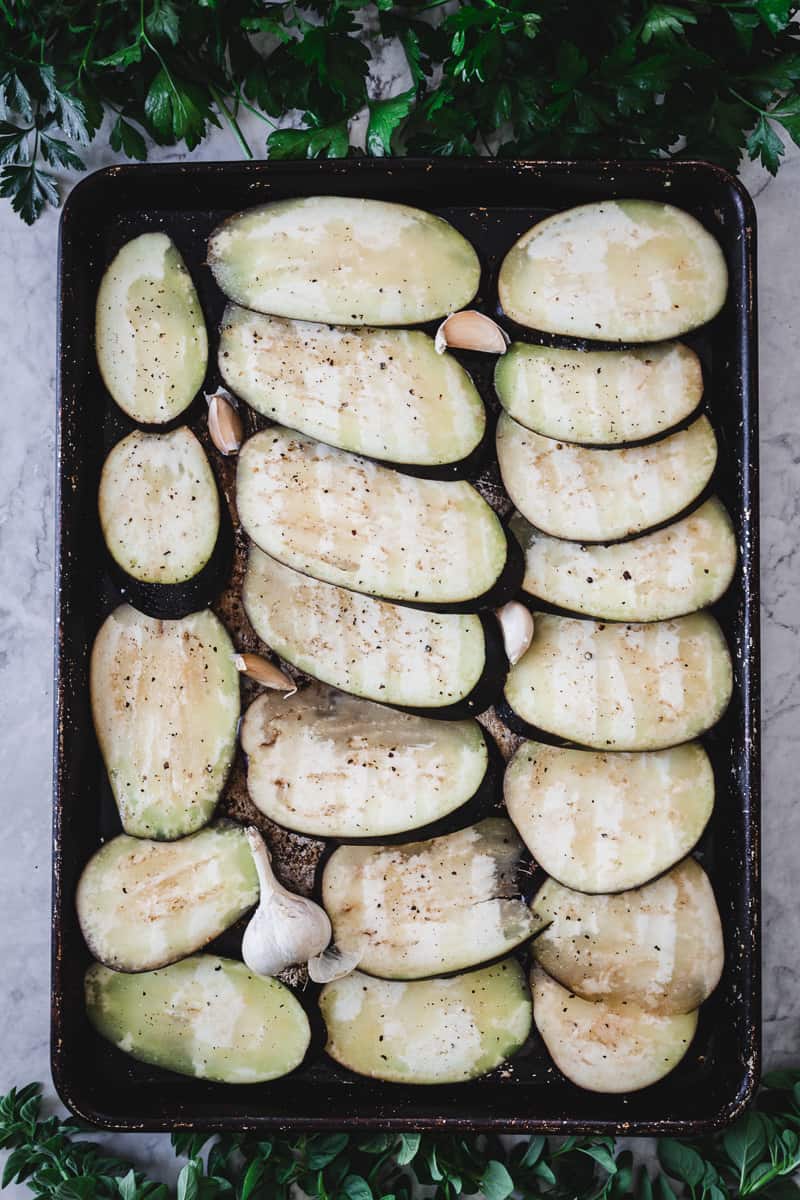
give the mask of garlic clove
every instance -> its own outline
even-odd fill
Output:
[[[220,389],[215,393],[205,395],[208,406],[208,426],[209,434],[214,445],[223,455],[227,456],[237,453],[243,442],[243,427],[241,418],[235,406],[232,395],[224,389]]]
[[[363,950],[344,950],[332,943],[321,954],[309,959],[307,966],[309,977],[314,983],[323,984],[340,979],[353,972],[358,966],[363,956]]]
[[[234,665],[239,672],[264,687],[285,692],[285,699],[295,694],[298,690],[297,686],[294,681],[274,664],[262,656],[249,652],[234,655]]]
[[[534,630],[534,622],[532,614],[526,606],[517,601],[511,601],[496,610],[495,614],[500,625],[507,657],[512,667],[520,660],[529,648],[533,638]]]
[[[457,348],[501,355],[505,353],[510,342],[508,334],[491,318],[475,310],[463,310],[449,315],[438,327],[435,339],[435,349],[440,355],[448,348]]]
[[[259,831],[254,827],[248,827],[246,833],[259,880],[260,890],[259,903],[245,930],[242,943],[242,957],[249,969],[258,975],[273,976],[292,965],[304,963],[321,954],[329,944],[332,934],[330,921],[324,910],[310,899],[296,894],[283,887],[276,878],[272,869],[269,851]]]

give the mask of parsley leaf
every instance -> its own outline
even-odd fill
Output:
[[[118,152],[122,152],[128,157],[143,161],[147,158],[147,147],[144,139],[137,129],[120,115],[114,123],[109,136],[111,148]]]
[[[330,158],[346,157],[349,151],[349,135],[346,121],[343,120],[332,125],[302,130],[289,129],[272,131],[267,140],[267,146],[270,158],[278,160],[298,158],[315,158],[323,156]]]
[[[785,153],[785,148],[782,140],[772,127],[766,117],[762,115],[747,139],[747,147],[751,160],[759,159],[764,167],[774,175],[779,168],[781,156]]]
[[[156,0],[145,20],[145,27],[149,35],[154,38],[167,40],[174,46],[178,44],[180,29],[180,19],[177,9],[171,0]]]
[[[144,101],[144,112],[155,133],[163,138],[183,139],[191,150],[203,139],[206,123],[209,118],[209,100],[200,85],[176,78],[163,66],[155,76],[151,83]]]
[[[52,165],[79,170],[86,169],[83,161],[65,141],[54,137],[42,130],[40,137],[40,147],[44,160]]]
[[[0,172],[0,196],[10,198],[13,210],[18,213],[27,224],[31,225],[48,204],[54,206],[59,205],[59,195],[55,181],[51,175],[38,169],[34,163],[26,164],[7,164]]]
[[[20,158],[25,156],[30,128],[19,127],[4,120],[0,120],[0,164],[17,162]]]
[[[408,116],[415,98],[415,89],[412,88],[391,98],[369,101],[369,122],[366,137],[366,148],[369,154],[375,156],[388,155],[392,153],[392,138],[399,127]]]

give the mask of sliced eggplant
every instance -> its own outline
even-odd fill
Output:
[[[529,651],[509,672],[504,695],[513,715],[530,727],[591,748],[618,750],[657,750],[693,739],[716,723],[726,709],[732,690],[732,665],[725,639],[716,620],[707,611],[649,625],[607,624],[540,613],[535,616],[535,634]]]
[[[95,341],[98,364],[105,385],[118,406],[134,420],[146,424],[162,424],[173,420],[191,404],[205,378],[208,350],[206,327],[196,290],[182,257],[169,237],[163,233],[146,233],[126,243],[103,274],[96,305]]]
[[[537,863],[553,878],[580,892],[611,893],[641,886],[675,864],[693,849],[707,825],[714,805],[714,776],[708,756],[698,741],[651,753],[591,752],[524,741],[507,766],[504,782],[505,803],[510,817]]]
[[[483,730],[477,721],[443,722],[395,711],[314,683],[288,699],[266,691],[251,704],[241,725],[241,743],[247,757],[247,785],[255,806],[280,825],[308,835],[349,840],[384,837],[435,825],[482,791],[489,766],[489,753]]]
[[[439,481],[412,477],[276,426],[250,437],[239,454],[237,477],[237,508],[244,530],[262,550],[286,565],[320,580],[364,593],[417,604],[478,607],[479,603],[502,603],[516,591],[522,572],[506,571],[510,542],[497,516],[473,486],[465,481]]]
[[[722,928],[713,890],[704,869],[689,857],[652,883],[617,895],[589,895],[566,888],[553,880],[546,881],[532,901],[532,909],[546,927],[533,943],[534,956],[548,974],[579,997],[618,1006],[630,1003],[644,1010],[662,1015],[692,1012],[711,995],[720,980],[724,959]]]
[[[679,343],[616,351],[585,351],[516,343],[497,362],[494,381],[499,401],[508,414],[525,427],[547,437],[591,445],[615,444],[642,440],[656,436],[685,420],[699,404],[704,388],[699,356],[691,349]]]
[[[160,842],[120,835],[100,848],[85,867],[77,887],[76,904],[81,930],[94,957],[116,971],[139,972],[161,967],[195,952],[233,924],[258,901],[259,889],[253,858],[243,828],[223,822],[173,842]]]
[[[210,560],[218,538],[220,523],[220,502],[215,478],[200,442],[186,426],[167,433],[132,432],[116,444],[107,456],[102,470],[98,497],[100,521],[107,547],[115,562],[132,578],[149,583],[178,584],[195,577]]]
[[[624,542],[606,545],[565,541],[540,532],[516,513],[510,525],[525,554],[524,590],[532,596],[558,607],[598,618],[644,622],[667,619],[710,606],[724,594],[733,578],[737,560],[737,540],[730,517],[720,500],[714,496],[686,516],[665,528]]]
[[[286,661],[322,681],[357,696],[435,716],[462,717],[485,710],[494,701],[502,684],[502,654],[496,629],[476,615],[442,614],[391,604],[313,579],[289,568],[251,545],[243,589],[244,608],[258,636]]]
[[[323,987],[319,1003],[328,1032],[327,1053],[339,1063],[358,1074],[392,1082],[419,1084],[456,1083],[479,1077],[509,1059],[528,1039],[532,1022],[530,993],[521,966],[513,959],[451,978],[402,983],[387,981],[356,972]]]
[[[472,245],[444,219],[416,208],[381,201],[335,196],[319,196],[274,202],[236,214],[211,232],[207,260],[222,291],[234,302],[257,311],[290,318],[346,325],[406,325],[437,319],[466,306],[478,291],[480,263]]]
[[[651,444],[623,449],[587,448],[561,442],[533,433],[503,412],[497,425],[496,446],[502,480],[517,509],[537,528],[555,537],[577,541],[602,542],[620,539],[666,522],[694,502],[711,479],[717,457],[717,442],[709,419],[703,414],[687,428]]]
[[[647,342],[676,337],[709,321],[719,312],[726,298],[728,279],[724,256],[718,242],[695,217],[673,206],[649,200],[617,200],[586,204],[556,214],[536,224],[517,241],[501,264],[498,286],[502,311],[522,325],[565,336],[628,342]]]
[[[267,316],[230,304],[223,315],[219,353],[219,368],[226,385],[262,415],[339,448],[411,469],[434,468],[470,461],[484,438],[487,416],[480,396],[466,371],[452,355],[436,353],[433,339],[420,331],[336,327]]]
[[[366,973],[389,979],[414,979],[458,971],[502,956],[532,936],[542,925],[519,896],[518,872],[525,849],[510,821],[491,816],[478,824],[438,838],[396,846],[340,846],[326,863],[322,881],[323,903],[333,925],[335,943],[345,951],[361,951],[359,968]]]
[[[697,1026],[697,1013],[662,1015],[646,1012],[631,1004],[614,1007],[598,1001],[588,1001],[573,995],[537,965],[531,975],[534,1021],[555,1064],[566,1078],[584,1090],[611,1094],[633,1092],[654,1084],[671,1072],[685,1056],[694,1037]]]
[[[241,962],[210,955],[188,957],[161,970],[131,975],[116,972],[96,963],[88,969],[85,980],[85,998],[88,1017],[98,1033],[135,1059],[181,1074],[224,1083],[245,1084],[268,1081],[286,1075],[300,1064],[310,1043],[310,1027],[305,1012],[290,990],[276,979],[253,975]]]
[[[194,832],[210,819],[232,763],[240,708],[239,683],[231,640],[220,620],[207,609],[179,620],[165,621],[147,617],[127,604],[113,610],[99,630],[92,649],[90,673],[91,705],[97,737],[125,832],[135,837],[169,840]]]

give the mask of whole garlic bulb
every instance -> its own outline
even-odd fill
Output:
[[[279,883],[272,870],[269,852],[259,830],[249,826],[246,831],[260,885],[259,904],[245,931],[242,946],[242,956],[245,963],[256,975],[273,976],[293,964],[304,963],[321,953],[331,940],[332,930],[328,916],[321,907],[309,899],[291,892]]]

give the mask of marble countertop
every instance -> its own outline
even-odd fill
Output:
[[[3,460],[0,484],[0,767],[4,838],[0,855],[0,958],[5,979],[0,994],[0,1091],[35,1080],[43,1081],[49,1105],[56,1105],[49,1069],[49,948],[53,574],[57,213],[51,210],[30,230],[1,202],[0,207],[0,372],[4,393],[0,407],[0,442]],[[764,1050],[767,1066],[800,1061],[800,920],[798,916],[795,854],[800,846],[800,804],[796,799],[797,753],[800,746],[800,405],[800,262],[796,218],[800,181],[800,151],[792,147],[776,180],[749,166],[743,175],[755,198],[759,217],[763,695]],[[165,1136],[122,1135],[108,1139],[124,1154],[171,1178],[173,1159]],[[198,155],[209,159],[234,157],[237,147],[223,130],[216,132]],[[89,153],[93,169],[112,161],[107,145]],[[160,152],[160,159],[180,159],[183,154]],[[252,145],[264,138],[256,125]]]

